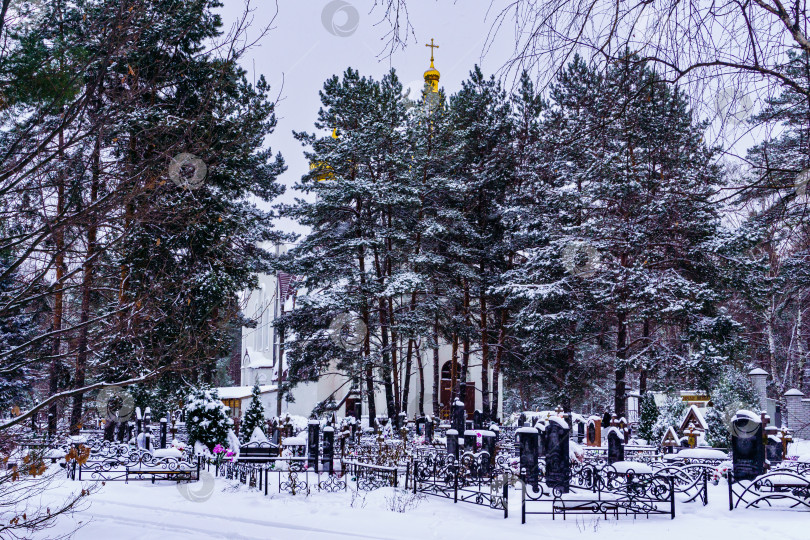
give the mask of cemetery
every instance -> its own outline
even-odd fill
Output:
[[[537,0],[0,0],[0,540],[531,539],[572,540],[802,540],[810,537],[810,29],[807,1]]]
[[[195,429],[190,417],[199,403],[192,404],[155,421],[148,408],[135,407],[129,420],[120,401],[91,427],[59,441],[30,431],[26,451],[17,455],[41,456],[48,469],[63,480],[54,495],[77,486],[103,486],[91,497],[104,506],[107,497],[126,497],[127,489],[137,494],[150,485],[149,497],[169,506],[181,501],[203,504],[249,497],[253,508],[265,508],[275,514],[279,504],[327,504],[353,511],[373,500],[393,514],[431,511],[446,515],[463,515],[466,521],[493,528],[496,518],[520,535],[531,536],[559,520],[575,527],[609,527],[615,532],[641,520],[662,525],[685,520],[687,529],[696,517],[721,520],[801,520],[810,518],[810,441],[795,437],[789,415],[778,414],[775,423],[765,411],[738,410],[728,425],[729,448],[708,447],[697,425],[702,419],[700,411],[687,408],[680,422],[683,428],[669,427],[661,441],[638,441],[635,426],[607,412],[603,417],[565,413],[561,407],[553,411],[522,413],[506,424],[488,423],[477,409],[468,420],[463,402],[457,400],[447,421],[430,417],[378,419],[376,430],[368,426],[368,417],[264,417],[248,438],[239,439],[231,422],[221,416],[227,431],[224,441],[211,447],[189,436]],[[316,537],[331,537],[328,527],[309,530]],[[226,408],[214,399],[204,409],[223,412]],[[221,519],[214,509],[209,519]]]

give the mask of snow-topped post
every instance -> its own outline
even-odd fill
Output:
[[[545,460],[546,464],[545,477],[547,486],[562,493],[568,493],[571,474],[570,466],[569,447],[570,428],[565,420],[559,417],[551,417],[545,431],[545,439],[546,445]]]
[[[766,410],[767,406],[767,383],[768,373],[764,370],[760,368],[754,368],[748,374],[750,379],[751,379],[754,390],[757,397],[760,410]]]
[[[167,447],[168,422],[166,417],[162,417],[160,420],[160,448],[163,449]]]
[[[325,471],[329,474],[334,472],[333,466],[334,452],[334,428],[331,426],[326,426],[323,430],[322,453],[322,458]]]
[[[624,461],[624,437],[620,430],[617,426],[612,426],[608,431],[608,464],[612,464],[619,461]]]
[[[308,457],[308,463],[310,467],[314,467],[316,473],[318,470],[319,439],[320,423],[313,415],[308,422],[308,439],[307,443]]]
[[[733,468],[733,475],[734,481],[753,480],[764,473],[765,455],[765,450],[763,438],[763,429],[761,417],[750,411],[739,410],[731,424],[731,429]]]
[[[519,449],[520,474],[525,484],[531,485],[536,493],[538,491],[539,471],[538,458],[539,460],[539,433],[537,429],[532,427],[522,427],[517,430]]]
[[[787,427],[794,431],[795,436],[802,437],[810,435],[803,430],[804,426],[810,419],[804,419],[804,408],[803,399],[805,394],[798,389],[794,388],[787,391],[784,395],[786,407],[785,412]]]
[[[151,422],[151,408],[147,406],[144,412],[144,426],[148,428],[150,426]]]

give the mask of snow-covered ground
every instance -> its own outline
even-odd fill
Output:
[[[79,527],[74,538],[81,540],[112,538],[119,540],[151,538],[170,539],[326,539],[337,538],[412,539],[446,538],[461,539],[539,538],[564,540],[597,537],[602,540],[701,538],[743,540],[769,538],[788,540],[807,538],[810,512],[760,509],[728,511],[727,485],[709,486],[710,505],[704,507],[696,503],[678,504],[675,521],[663,515],[633,520],[631,516],[606,520],[588,516],[576,516],[552,521],[551,516],[528,516],[526,525],[520,524],[520,496],[517,490],[510,498],[510,517],[504,520],[502,512],[467,504],[431,497],[419,501],[416,507],[403,513],[391,510],[395,493],[390,487],[355,496],[351,491],[339,493],[314,493],[308,497],[264,493],[224,479],[215,479],[213,485],[201,483],[177,486],[172,482],[134,482],[127,485],[120,482],[109,482],[90,497],[88,510],[62,520],[47,534],[56,535]],[[49,496],[56,500],[79,488],[79,483],[66,480],[50,491]],[[810,441],[804,441],[790,450],[792,455],[810,454]],[[195,493],[211,494],[206,500],[193,501]]]
[[[433,497],[421,501],[416,508],[401,514],[391,510],[392,488],[380,489],[354,499],[351,493],[315,494],[308,497],[261,493],[223,480],[217,480],[211,498],[201,502],[188,501],[173,483],[109,483],[91,497],[90,506],[86,511],[61,520],[48,534],[65,533],[78,526],[75,539],[113,538],[119,540],[151,538],[172,539],[319,539],[342,538],[407,539],[445,538],[470,539],[526,538],[569,539],[588,537],[604,539],[665,539],[701,537],[738,540],[770,538],[791,539],[806,538],[810,512],[737,509],[729,513],[726,486],[710,486],[710,505],[679,504],[675,521],[663,516],[638,519],[605,520],[587,516],[552,521],[551,516],[528,516],[526,525],[520,524],[520,498],[517,492],[510,500],[510,517],[505,520],[501,512]],[[77,487],[75,483],[67,481],[50,493],[55,497]]]

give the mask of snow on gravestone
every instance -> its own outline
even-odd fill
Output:
[[[746,480],[753,480],[764,473],[765,449],[761,419],[753,412],[745,410],[740,410],[736,414],[731,426],[732,444],[733,475],[735,481]]]
[[[616,462],[624,461],[624,437],[621,433],[620,429],[616,427],[611,427],[608,431],[608,463],[612,464]]]
[[[546,469],[545,476],[547,487],[558,490],[561,494],[569,492],[570,470],[569,441],[570,429],[565,420],[557,417],[550,417],[545,436],[546,444]]]

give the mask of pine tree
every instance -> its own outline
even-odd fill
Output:
[[[654,441],[653,430],[659,416],[659,411],[652,393],[648,392],[640,398],[640,418],[638,432],[640,437],[646,440],[648,444],[657,444],[661,441]]]
[[[254,384],[252,391],[252,397],[251,402],[244,414],[240,426],[239,441],[243,444],[247,443],[250,439],[255,428],[257,427],[263,431],[265,422],[265,414],[264,407],[261,400],[261,390],[258,384]]]
[[[201,443],[211,450],[218,444],[227,446],[228,434],[234,423],[227,413],[228,407],[220,400],[216,389],[212,389],[203,386],[193,389],[187,399],[184,409],[189,439],[189,444]]]

